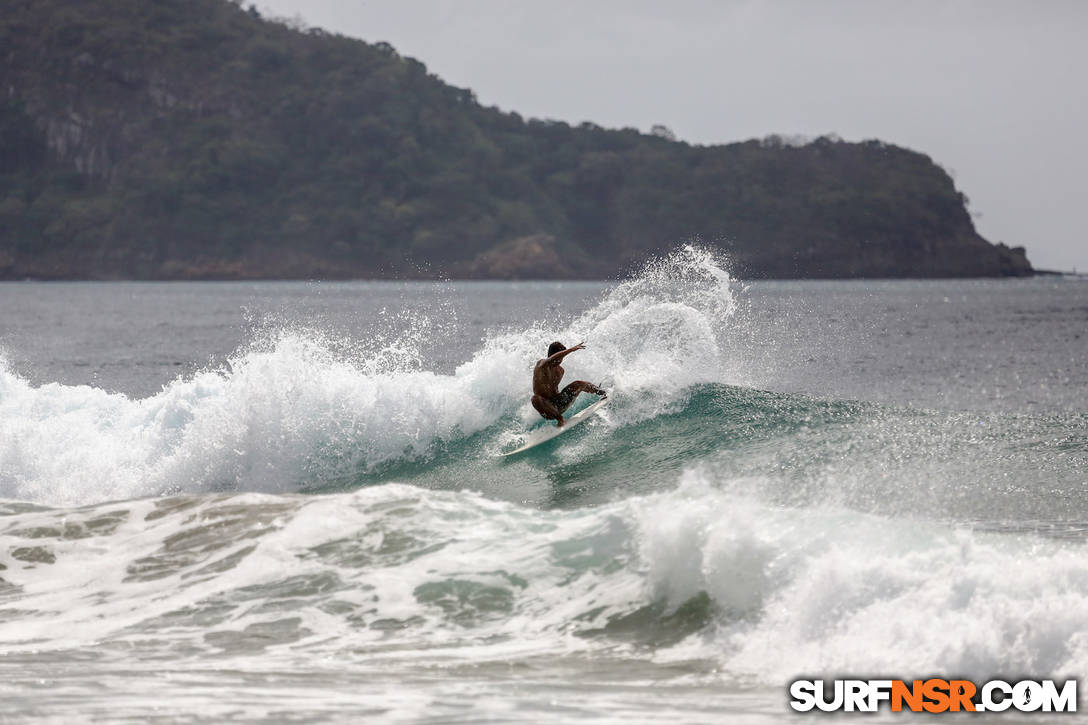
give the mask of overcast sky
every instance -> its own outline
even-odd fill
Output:
[[[965,0],[944,2],[900,0],[674,0],[670,2],[631,0],[254,0],[264,15],[300,18],[309,25],[374,42],[387,41],[403,55],[415,57],[449,84],[473,89],[481,102],[527,116],[645,130],[664,123],[681,139],[700,144],[722,143],[772,134],[816,136],[833,132],[848,140],[879,139],[924,152],[949,171],[968,198],[979,231],[990,241],[1025,246],[1035,267],[1088,271],[1088,235],[1083,217],[1088,209],[1088,2],[1052,0]]]

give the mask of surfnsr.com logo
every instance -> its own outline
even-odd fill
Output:
[[[1011,683],[1000,680],[991,680],[980,685],[968,680],[931,678],[926,680],[859,679],[815,680],[796,680],[789,687],[791,709],[801,712],[816,710],[827,712],[875,712],[886,702],[894,712],[907,711],[933,713],[956,712],[999,712],[1012,709],[1022,712],[1077,712],[1077,680],[1067,680],[1059,686],[1054,680],[1027,680]]]

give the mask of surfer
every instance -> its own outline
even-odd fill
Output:
[[[563,414],[581,392],[587,392],[607,398],[604,390],[588,382],[579,380],[569,384],[560,391],[558,387],[565,371],[560,364],[564,357],[578,350],[585,349],[584,343],[580,343],[568,349],[558,341],[552,343],[548,349],[548,357],[537,361],[534,368],[532,406],[547,420],[557,420],[557,427],[563,426],[565,422]]]

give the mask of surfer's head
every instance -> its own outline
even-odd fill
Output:
[[[560,342],[556,341],[551,344],[548,349],[548,355],[549,357],[567,348]]]

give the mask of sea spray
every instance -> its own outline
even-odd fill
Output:
[[[31,385],[7,367],[0,368],[0,497],[65,506],[152,495],[228,491],[286,492],[322,486],[402,460],[428,458],[440,446],[495,426],[495,441],[538,420],[528,403],[531,366],[552,339],[587,342],[588,349],[568,362],[568,376],[608,381],[617,401],[613,419],[616,425],[644,420],[682,404],[691,385],[727,379],[729,363],[722,351],[735,305],[723,263],[708,252],[688,246],[647,266],[640,275],[619,284],[563,330],[539,322],[489,337],[475,355],[447,375],[422,369],[418,349],[432,324],[428,316],[410,315],[399,336],[368,341],[330,341],[325,334],[296,326],[254,325],[260,336],[231,356],[226,365],[172,380],[156,395],[139,399],[87,386]]]

